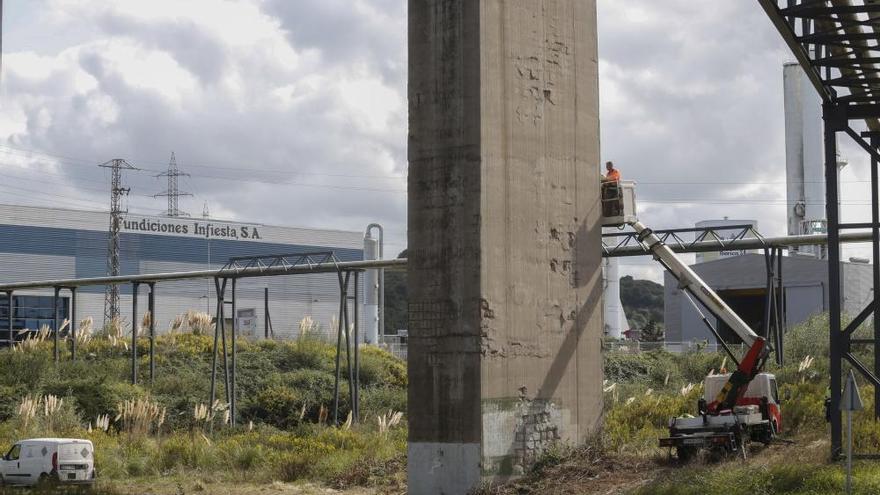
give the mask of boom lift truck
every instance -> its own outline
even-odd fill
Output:
[[[697,416],[671,418],[668,436],[660,439],[660,447],[675,448],[679,459],[684,463],[705,447],[716,453],[728,453],[739,452],[745,458],[748,443],[755,440],[768,445],[780,430],[782,424],[777,384],[774,375],[761,371],[772,350],[764,338],[758,335],[688,266],[650,229],[637,219],[635,205],[635,183],[627,181],[603,183],[602,200],[603,226],[632,227],[640,244],[678,281],[680,288],[703,317],[703,321],[718,340],[723,342],[718,333],[694,301],[694,297],[736,333],[749,349],[739,361],[725,345],[725,349],[737,367],[733,373],[707,376],[704,382],[704,397],[698,401]]]

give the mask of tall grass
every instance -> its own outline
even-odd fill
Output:
[[[213,335],[213,317],[193,311],[175,319],[170,329],[156,337],[156,379],[150,386],[145,353],[150,341],[144,336],[136,341],[141,352],[140,385],[130,385],[130,325],[118,318],[96,333],[90,320],[81,321],[77,332],[78,362],[72,362],[63,350],[61,363],[53,364],[50,332],[37,333],[15,351],[0,351],[0,449],[21,438],[51,435],[89,438],[95,443],[97,461],[103,479],[124,479],[165,475],[194,476],[257,482],[303,480],[322,481],[335,487],[384,483],[384,473],[401,480],[405,448],[406,370],[403,363],[379,349],[364,349],[361,355],[362,404],[360,425],[350,421],[341,428],[327,426],[333,395],[335,344],[324,340],[315,322],[307,319],[300,323],[301,335],[292,342],[239,340],[238,355],[239,424],[248,425],[231,429],[228,405],[220,401],[207,405]],[[351,418],[347,387],[342,387],[340,418]],[[217,388],[218,397],[226,396],[221,371]],[[147,329],[151,323],[147,317],[137,323]]]

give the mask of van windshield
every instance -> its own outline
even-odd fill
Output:
[[[21,448],[21,444],[15,444],[9,451],[6,455],[5,458],[7,460],[18,460],[20,455]]]

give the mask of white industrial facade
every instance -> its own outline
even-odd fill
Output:
[[[723,258],[690,266],[748,324],[757,331],[761,329],[764,314],[766,295],[766,267],[763,255],[747,254],[740,256]],[[806,256],[784,256],[782,260],[782,269],[784,297],[784,320],[787,328],[802,323],[814,315],[826,312],[829,306],[828,261]],[[716,342],[698,312],[684,295],[675,279],[667,273],[664,280],[664,317],[666,330],[665,341],[672,344],[707,341]],[[841,263],[841,272],[845,282],[845,289],[840,295],[845,314],[855,316],[866,306],[872,296],[871,266],[863,263]],[[710,321],[726,339],[734,343],[738,340],[701,305],[699,310],[708,316]]]
[[[220,268],[232,257],[333,251],[340,261],[363,260],[364,234],[357,232],[296,228],[198,218],[171,218],[128,214],[121,223],[120,258],[122,275],[214,269]],[[109,216],[106,212],[0,205],[0,281],[7,282],[106,276]],[[275,337],[286,338],[297,335],[299,322],[306,315],[311,316],[327,333],[331,319],[339,311],[339,291],[337,275],[333,273],[241,279],[237,284],[236,302],[241,334],[259,336],[265,331],[264,292],[268,287],[271,321]],[[175,317],[190,310],[215,313],[216,299],[213,280],[187,280],[156,283],[156,329],[163,332]],[[13,331],[52,323],[51,290],[15,291]],[[77,292],[77,319],[91,315],[98,326],[102,324],[104,311],[104,286],[80,288]],[[120,288],[120,312],[127,322],[131,320],[132,286],[123,284]],[[0,296],[0,335],[6,336],[8,310],[6,297]],[[147,302],[147,288],[142,284],[139,307],[144,312]],[[63,315],[69,315],[69,291],[63,291]]]

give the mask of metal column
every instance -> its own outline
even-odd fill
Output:
[[[343,295],[343,311],[344,321],[342,326],[345,337],[347,374],[347,378],[349,391],[349,406],[353,417],[353,412],[355,396],[353,377],[353,369],[351,345],[350,325],[349,304],[349,300],[348,291],[351,272],[345,272],[345,289]]]
[[[872,210],[872,254],[873,260],[872,269],[874,298],[880,290],[880,178],[878,178],[880,163],[876,156],[871,156],[871,188]],[[873,335],[875,343],[873,347],[874,361],[874,376],[880,376],[880,345],[876,345],[880,340],[880,305],[875,304],[873,314]],[[880,132],[866,132],[861,135],[868,138],[872,148],[880,151]],[[880,419],[880,387],[874,387],[874,419]]]
[[[155,323],[156,319],[155,310],[155,282],[148,282],[149,293],[148,296],[148,311],[150,316],[149,325],[149,377],[150,385],[152,385],[155,377]]]
[[[337,321],[337,339],[335,361],[334,386],[333,425],[338,425],[339,393],[341,348],[342,344],[343,313],[344,311],[346,292],[345,282],[342,274],[340,271],[338,278],[340,293],[340,302],[339,313]]]
[[[7,291],[8,308],[9,308],[7,324],[8,324],[8,346],[12,347],[15,340],[13,327],[14,321],[14,296],[13,291]]]
[[[214,335],[212,351],[211,376],[210,383],[209,407],[212,407],[216,397],[216,368],[219,337],[219,321],[221,317],[221,302],[218,298],[217,302],[216,313],[214,320]],[[219,279],[215,278],[215,284],[216,292],[220,293]]]
[[[830,391],[831,456],[836,459],[840,456],[842,447],[842,428],[841,415],[838,409],[841,398],[842,347],[841,322],[841,286],[840,265],[841,259],[840,236],[839,194],[836,135],[841,123],[835,118],[833,105],[826,102],[823,106],[825,159],[826,204],[828,248],[829,314],[830,372]]]
[[[61,319],[60,316],[59,296],[61,289],[60,287],[55,287],[54,290],[53,304],[54,312],[54,321],[53,344],[53,350],[54,360],[57,364],[59,361],[59,336]]]
[[[766,247],[764,251],[767,278],[765,308],[763,327],[763,336],[768,342],[772,342],[776,357],[776,363],[782,367],[784,360],[783,338],[784,334],[784,290],[782,282],[782,248],[774,247]]]
[[[138,365],[137,360],[138,356],[137,353],[138,323],[138,298],[139,282],[132,282],[132,299],[131,346],[131,384],[137,384],[137,379]]]
[[[360,385],[360,368],[359,351],[360,343],[359,314],[360,272],[354,271],[354,293],[353,297],[354,309],[353,325],[354,345],[354,396],[352,401],[352,405],[354,422],[359,422],[359,407],[360,403],[359,399]]]
[[[269,338],[269,288],[265,286],[264,291],[264,338],[267,339]]]
[[[69,290],[71,295],[70,304],[70,320],[71,350],[71,359],[76,362],[77,341],[77,337],[76,333],[77,329],[76,306],[76,298],[77,288],[72,286]]]
[[[230,398],[229,404],[230,416],[230,424],[234,427],[236,423],[236,375],[237,323],[236,300],[236,278],[232,278],[231,285],[231,314],[232,318],[231,339],[231,369],[229,386],[230,390],[229,394]]]
[[[348,329],[349,323],[349,298],[348,294],[351,272],[347,271],[339,271],[338,277],[340,292],[340,301],[335,362],[334,399],[333,413],[334,417],[334,425],[339,425],[339,386],[341,379],[341,359],[343,340],[344,338],[347,372],[347,379],[349,387],[349,402],[352,409],[352,415],[354,418],[354,405],[355,395],[353,377],[353,373],[350,338]]]
[[[218,277],[215,278],[215,286],[217,298],[217,314],[215,320],[215,330],[212,359],[210,395],[210,407],[213,407],[216,397],[216,381],[217,365],[218,341],[222,341],[223,368],[226,399],[227,405],[230,401],[229,378],[227,360],[227,351],[225,331],[225,302],[224,298],[227,282],[226,278],[221,279]]]

